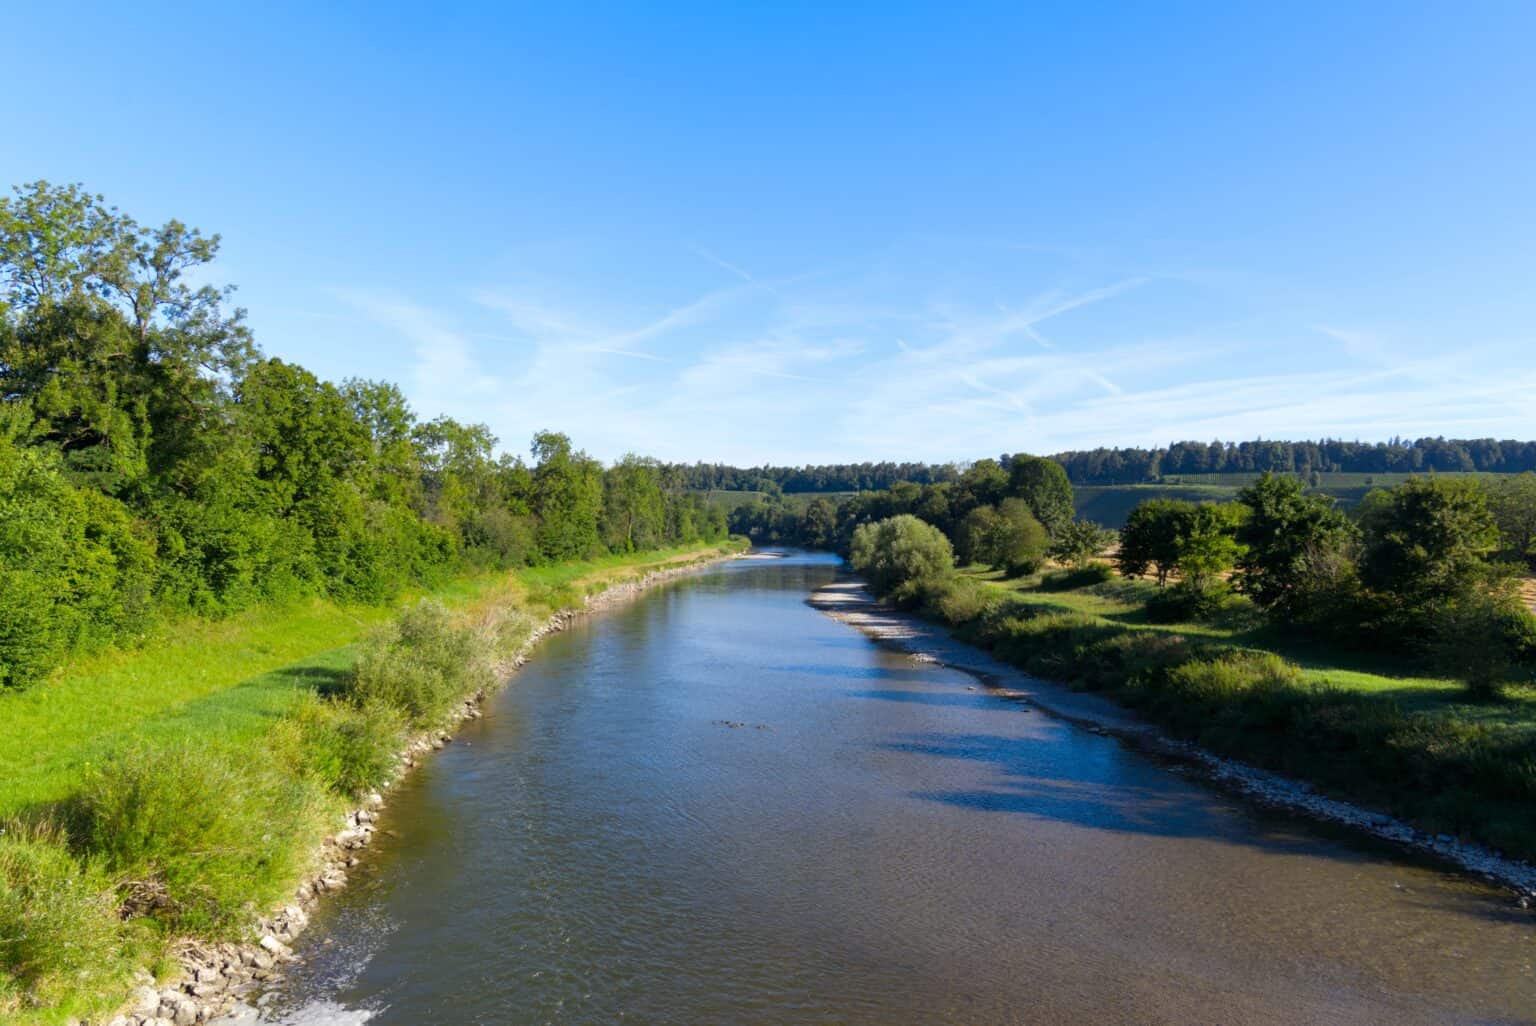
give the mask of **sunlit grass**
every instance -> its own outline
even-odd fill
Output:
[[[72,660],[40,685],[24,691],[0,694],[0,818],[66,797],[87,767],[132,741],[168,746],[182,742],[246,745],[258,742],[301,693],[343,675],[355,658],[354,644],[370,629],[390,619],[401,605],[423,597],[418,591],[389,606],[342,606],[319,599],[254,609],[218,622],[190,620],[168,627],[135,649],[108,651]],[[687,562],[714,548],[694,546],[507,572],[468,575],[446,582],[430,594],[450,607],[473,613],[496,605],[515,604],[537,617],[610,583],[673,563]]]

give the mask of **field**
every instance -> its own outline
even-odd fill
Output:
[[[1150,499],[1165,498],[1192,501],[1227,501],[1235,498],[1238,490],[1260,477],[1258,473],[1226,473],[1222,474],[1169,475],[1157,483],[1117,485],[1074,485],[1075,502],[1078,515],[1111,528],[1120,528],[1132,509],[1141,502]],[[1340,472],[1318,474],[1314,491],[1334,497],[1344,508],[1356,504],[1373,488],[1389,488],[1400,484],[1413,475],[1405,473],[1383,473],[1373,474]],[[1435,475],[1443,477],[1474,476],[1496,476],[1448,472]]]

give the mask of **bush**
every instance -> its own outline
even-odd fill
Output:
[[[1297,687],[1301,680],[1300,670],[1274,653],[1240,651],[1222,655],[1214,659],[1195,659],[1174,667],[1167,674],[1167,687],[1184,699],[1211,702],[1230,701],[1244,693],[1259,690]]]
[[[255,911],[273,904],[300,871],[308,852],[302,850],[322,809],[315,785],[245,752],[224,753],[189,744],[170,748],[133,747],[88,773],[81,792],[69,803],[68,817],[77,846],[85,856],[99,858],[105,869],[121,880],[124,910],[131,915],[149,915],[173,930],[225,934],[237,933]]]
[[[275,747],[291,756],[295,765],[334,793],[346,797],[357,797],[390,781],[396,767],[395,758],[403,742],[404,720],[398,711],[378,703],[359,705],[329,700],[310,694],[302,697],[280,727]]]
[[[1075,590],[1105,583],[1115,578],[1114,571],[1108,564],[1102,563],[1090,562],[1072,569],[1052,572],[1045,575],[1037,589],[1044,592],[1057,592]]]
[[[1475,591],[1432,605],[1429,615],[1431,639],[1430,648],[1435,664],[1463,681],[1475,697],[1492,697],[1524,667],[1524,674],[1529,677],[1531,660],[1536,656],[1536,620],[1514,593],[1494,594]]]
[[[904,514],[859,527],[853,535],[850,561],[856,570],[867,577],[877,593],[890,596],[902,604],[918,600],[923,590],[953,572],[953,552],[949,541],[938,529],[911,515]]]
[[[28,1007],[54,1006],[77,994],[106,986],[126,970],[124,936],[116,914],[117,901],[109,879],[95,863],[78,861],[70,852],[63,837],[52,831],[13,825],[0,832],[0,1016]]]
[[[970,578],[949,577],[941,580],[929,588],[924,597],[925,609],[949,625],[959,625],[971,622],[981,617],[997,603],[996,591]]]
[[[1200,587],[1188,582],[1181,582],[1157,593],[1147,600],[1145,608],[1148,619],[1155,623],[1184,623],[1206,621],[1220,614],[1232,597],[1231,589],[1223,583]]]
[[[413,728],[435,725],[455,703],[492,683],[490,644],[472,629],[455,625],[448,611],[439,602],[423,601],[403,612],[393,624],[375,631],[363,642],[356,665],[343,686],[343,693],[357,708],[379,705],[399,712]]]
[[[1117,534],[1092,521],[1080,520],[1071,520],[1059,527],[1052,540],[1050,555],[1055,559],[1076,569],[1086,569],[1092,566],[1097,556],[1115,544],[1119,538]]]

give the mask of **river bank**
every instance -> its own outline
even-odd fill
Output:
[[[313,602],[255,610],[226,622],[197,622],[136,649],[91,656],[37,689],[0,695],[0,737],[10,738],[0,762],[16,765],[0,779],[0,933],[7,962],[0,974],[0,1019],[18,1026],[207,1019],[209,1000],[272,979],[285,946],[303,927],[312,898],[345,885],[345,874],[369,836],[382,795],[368,794],[443,741],[440,728],[474,715],[474,702],[418,721],[398,757],[400,713],[357,709],[334,698],[360,653],[377,644],[348,644],[379,629],[393,611]],[[744,542],[731,541],[451,579],[429,596],[440,615],[457,621],[486,661],[463,695],[499,678],[523,650],[608,588],[620,594],[742,550]],[[255,946],[232,945],[264,907]],[[113,872],[103,851],[126,852],[135,862]]]
[[[293,959],[292,943],[307,929],[311,913],[326,895],[338,893],[348,885],[348,871],[359,865],[362,852],[375,837],[388,795],[425,757],[451,743],[459,724],[481,717],[480,708],[492,689],[481,689],[465,697],[444,726],[416,735],[397,755],[398,771],[391,781],[344,816],[341,829],[323,839],[315,854],[319,869],[294,888],[292,901],[259,920],[255,942],[210,944],[188,938],[178,943],[175,952],[181,973],[157,986],[141,985],[127,1007],[105,1022],[107,1026],[190,1026],[229,1016],[254,1015],[263,999],[281,984],[283,965]],[[494,689],[505,685],[543,639],[565,630],[579,618],[630,601],[647,589],[741,555],[741,548],[734,546],[659,569],[645,570],[637,577],[609,582],[581,596],[579,606],[558,609],[530,631],[513,653],[494,667]],[[80,1026],[93,1026],[87,1019]]]
[[[1002,1025],[1221,1022],[1236,1026],[1355,1023],[1397,1026],[1527,1020],[1536,988],[1530,915],[1502,906],[1500,891],[1471,878],[1222,793],[1167,760],[997,697],[970,675],[871,641],[805,602],[840,573],[834,557],[793,552],[779,560],[735,560],[548,637],[514,682],[488,698],[475,719],[391,792],[385,821],[347,887],[320,905],[260,1020],[270,1026],[671,1022],[771,1026],[960,1022]]]
[[[1427,834],[1396,818],[1320,794],[1305,783],[1213,753],[1174,738],[1104,696],[1072,690],[1021,671],[958,637],[948,628],[880,601],[859,581],[841,580],[818,589],[808,601],[813,607],[883,643],[902,650],[917,659],[932,661],[972,674],[1004,698],[1019,701],[1093,731],[1112,735],[1135,747],[1194,766],[1211,781],[1244,797],[1350,828],[1440,860],[1508,888],[1522,908],[1530,908],[1536,896],[1536,867],[1445,835]]]

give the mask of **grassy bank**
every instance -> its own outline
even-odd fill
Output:
[[[742,546],[697,546],[462,578],[396,608],[340,606],[320,601],[256,610],[223,622],[182,622],[138,648],[76,660],[37,688],[0,696],[0,963],[0,1021],[31,1026],[108,1012],[124,996],[134,970],[169,968],[165,952],[175,936],[237,937],[311,871],[314,851],[358,794],[386,782],[395,770],[394,754],[409,733],[437,726],[463,697],[490,681],[490,665],[522,643],[536,624],[596,591]]]
[[[1144,608],[1156,585],[1116,577],[1105,568],[1101,572],[1075,575],[1059,572],[1008,580],[997,573],[971,569],[927,593],[925,612],[958,628],[961,637],[1038,676],[1106,694],[1177,735],[1211,750],[1308,781],[1324,792],[1390,812],[1429,832],[1451,834],[1529,860],[1536,854],[1536,687],[1513,687],[1501,698],[1475,700],[1457,682],[1419,675],[1411,663],[1334,650],[1286,637],[1265,626],[1244,599],[1230,602],[1222,615],[1203,623],[1153,623]]]

